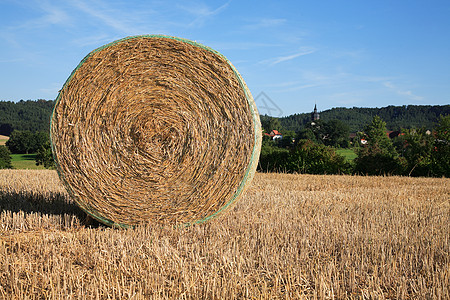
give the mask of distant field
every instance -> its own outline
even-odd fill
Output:
[[[24,169],[41,170],[45,169],[42,165],[38,166],[36,166],[36,164],[35,160],[36,154],[12,154],[11,157],[11,162],[13,166],[14,169]]]
[[[10,138],[8,136],[0,135],[0,145],[5,145],[6,141]]]
[[[450,299],[449,281],[450,269],[449,251],[450,179],[442,178],[381,177],[324,175],[257,174],[244,196],[234,207],[219,219],[189,227],[178,226],[148,225],[126,230],[118,230],[103,226],[91,227],[83,212],[70,200],[55,171],[41,170],[0,170],[0,299]]]
[[[340,155],[341,155],[345,157],[347,161],[351,161],[355,159],[357,156],[353,149],[337,149],[336,152]]]

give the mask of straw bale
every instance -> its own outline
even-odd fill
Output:
[[[239,197],[254,175],[260,151],[261,131],[258,114],[252,97],[242,78],[231,63],[222,54],[195,42],[174,37],[148,35],[125,38],[96,49],[86,56],[72,73],[59,93],[52,117],[51,128],[52,148],[60,177],[76,203],[88,213],[105,224],[121,227],[127,227],[149,222],[192,223],[205,221],[229,207]]]

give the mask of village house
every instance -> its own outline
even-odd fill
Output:
[[[282,135],[280,132],[274,129],[269,133],[263,133],[267,136],[271,137],[272,140],[281,139],[282,139],[283,136]]]

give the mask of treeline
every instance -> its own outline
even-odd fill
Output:
[[[36,153],[36,165],[41,164],[49,168],[53,167],[49,137],[50,118],[56,101],[40,99],[36,101],[31,100],[15,102],[9,101],[0,101],[0,135],[10,136],[5,146],[0,146],[0,169],[12,167],[10,154]]]
[[[352,161],[346,160],[344,156],[337,154],[336,147],[329,145],[332,140],[328,138],[333,131],[340,137],[341,133],[348,129],[343,122],[334,120],[327,122],[311,122],[309,127],[298,132],[295,138],[285,136],[276,139],[265,134],[262,143],[260,159],[258,169],[263,172],[275,172],[324,174],[392,175],[450,177],[450,115],[446,116],[440,116],[439,121],[434,125],[432,131],[424,127],[418,128],[403,128],[396,137],[390,138],[387,133],[386,124],[379,116],[375,116],[353,140],[352,149],[358,156]],[[339,125],[344,131],[336,130],[335,124]],[[333,142],[339,146],[339,138]],[[271,121],[276,122],[280,120]]]
[[[438,121],[440,115],[450,115],[450,105],[435,106],[419,105],[409,105],[407,106],[391,106],[380,108],[334,108],[320,112],[320,119],[327,122],[333,120],[338,120],[344,122],[349,128],[349,132],[356,132],[363,131],[365,125],[369,123],[374,116],[378,115],[386,124],[387,130],[399,130],[402,128],[419,128],[424,127],[430,130]],[[18,102],[4,101],[0,101],[0,135],[4,135],[9,136],[14,130],[45,131],[49,131],[49,121],[55,102],[54,100],[30,100],[24,101],[22,100]],[[261,120],[263,124],[267,124],[267,120],[271,119],[275,119],[279,120],[279,127],[265,128],[268,133],[273,129],[291,131],[296,133],[305,128],[311,121],[311,116],[308,112],[302,114],[294,114],[286,117],[278,118],[262,115]]]
[[[374,116],[379,116],[386,124],[387,130],[395,131],[404,128],[419,128],[424,127],[430,130],[439,120],[440,115],[450,115],[450,105],[435,106],[423,105],[406,105],[404,106],[391,106],[380,108],[360,108],[356,107],[350,108],[334,108],[320,112],[320,119],[325,121],[338,120],[342,121],[348,125],[350,132],[356,132],[363,131],[365,125],[372,121]],[[311,120],[311,114],[307,113],[301,114],[294,114],[286,117],[278,118],[283,129],[285,130],[297,132],[303,129]],[[262,119],[271,117],[262,115]]]
[[[282,118],[261,115],[261,122],[264,134],[259,165],[260,171],[320,174],[357,174],[380,175],[384,174],[418,176],[443,176],[450,177],[450,136],[450,105],[438,106],[391,106],[383,108],[335,108],[320,113],[320,120],[311,122],[311,114],[297,114]],[[53,166],[52,155],[48,133],[51,113],[55,102],[46,100],[30,101],[0,102],[0,134],[10,136],[6,146],[0,146],[0,168],[11,167],[9,153],[37,153],[37,163],[49,167]],[[349,161],[336,152],[336,148],[351,148],[358,155],[354,161]],[[386,130],[397,130],[400,134],[392,139],[386,134]],[[282,137],[275,139],[269,135],[274,129],[281,132]],[[2,165],[2,157],[9,162]]]
[[[391,106],[380,108],[334,108],[320,112],[320,119],[326,122],[333,120],[337,120],[341,121],[347,125],[350,132],[358,132],[363,131],[365,125],[369,123],[374,116],[378,115],[386,124],[387,130],[399,130],[402,128],[420,128],[424,127],[430,130],[438,121],[440,115],[450,115],[450,105],[435,106],[417,105],[409,105],[407,106]],[[40,131],[49,131],[49,122],[55,102],[54,100],[41,100],[35,101],[31,100],[15,102],[9,101],[0,101],[0,135],[10,136],[14,130],[29,131],[33,132]],[[304,129],[311,123],[311,116],[308,112],[302,114],[294,114],[286,117],[278,118],[262,115],[261,119],[264,128],[267,133],[274,129],[296,133]],[[278,120],[277,127],[264,126],[269,124],[272,119]]]
[[[40,100],[34,101],[30,100],[26,101],[22,100],[18,102],[4,101],[0,101],[0,135],[10,136],[14,130],[35,132],[40,131],[49,132],[50,117],[55,103],[53,100]]]
[[[49,137],[49,133],[45,131],[40,131],[32,132],[28,130],[20,131],[22,130],[14,130],[4,145],[0,145],[0,169],[5,169],[12,168],[11,158],[11,154],[35,154],[36,165],[42,165],[47,168],[54,168],[53,157]]]

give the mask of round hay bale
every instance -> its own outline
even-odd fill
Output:
[[[52,148],[59,175],[73,199],[86,212],[105,224],[118,227],[127,227],[150,222],[185,223],[189,224],[203,222],[215,216],[231,205],[251,182],[258,162],[261,142],[261,129],[258,112],[249,90],[234,66],[220,53],[198,43],[180,38],[157,35],[126,37],[90,52],[80,63],[67,80],[57,98],[51,122],[51,136]]]

